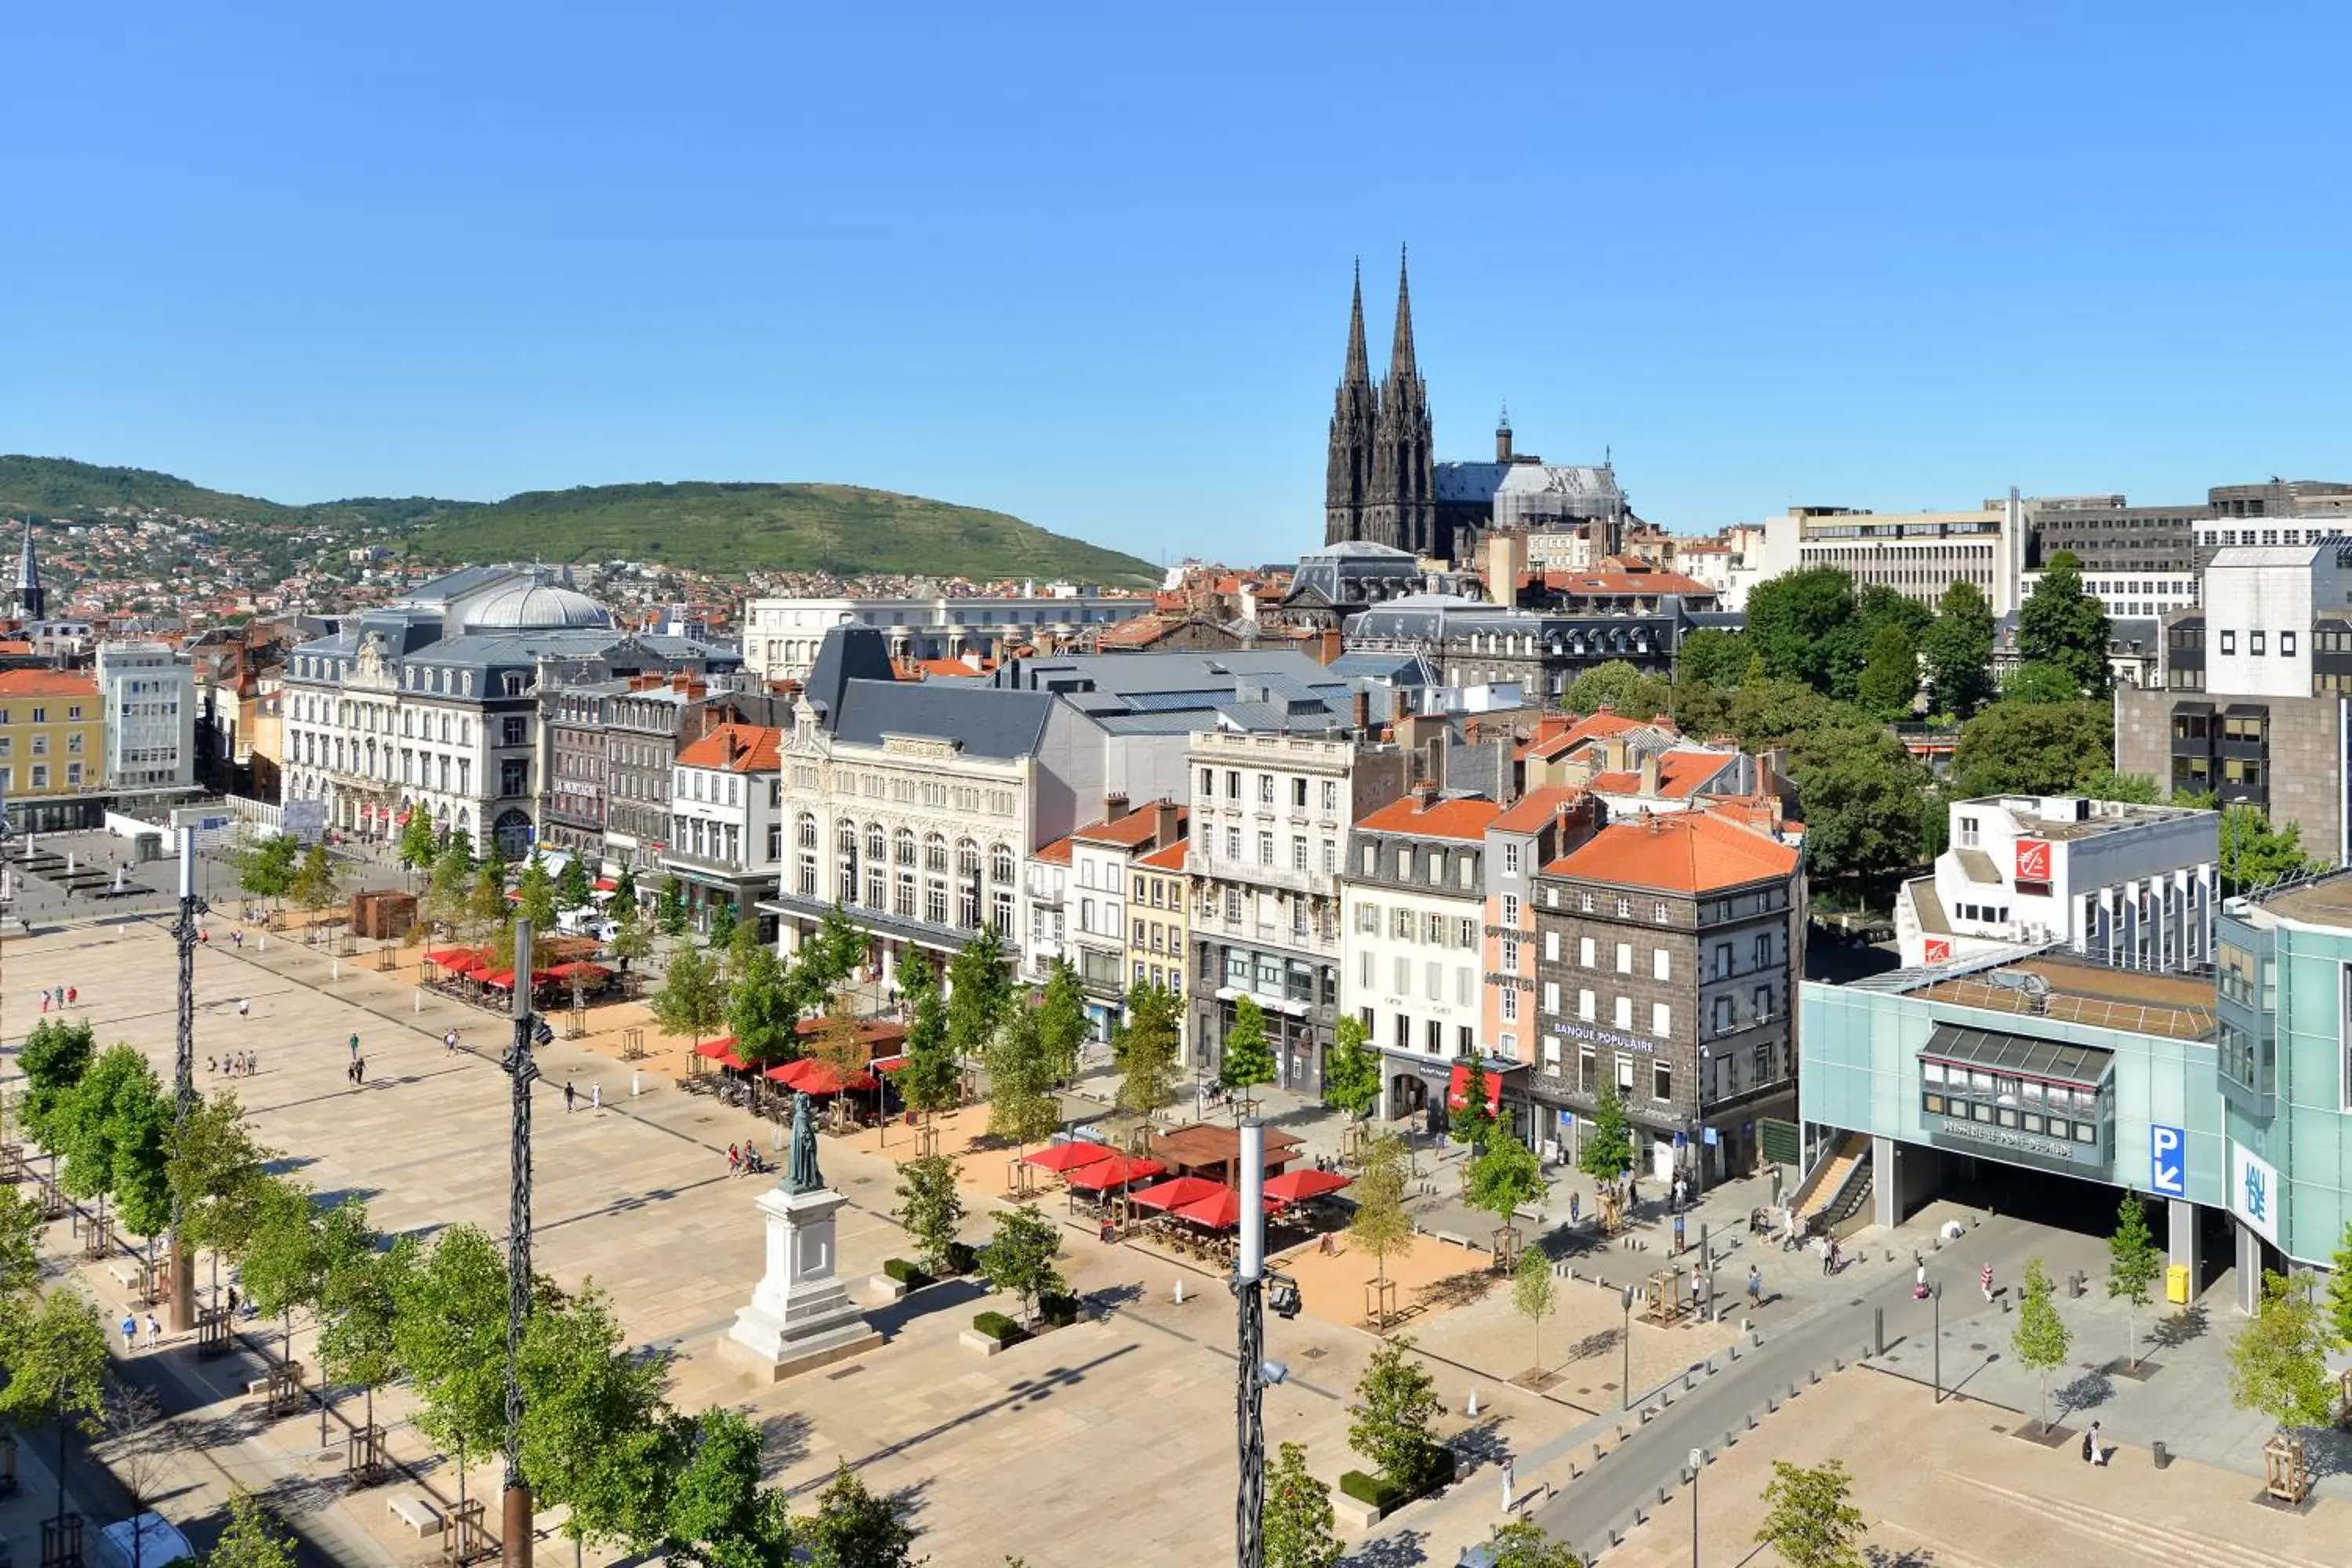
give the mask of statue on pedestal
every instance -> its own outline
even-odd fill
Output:
[[[815,1121],[807,1094],[795,1094],[791,1150],[782,1181],[755,1199],[767,1234],[762,1278],[720,1344],[724,1351],[772,1381],[863,1352],[880,1342],[880,1335],[866,1324],[836,1270],[835,1215],[847,1200],[826,1185],[817,1160]]]
[[[815,1126],[809,1096],[803,1092],[796,1092],[794,1098],[791,1150],[783,1185],[787,1193],[795,1195],[824,1190],[825,1184],[818,1165]]]

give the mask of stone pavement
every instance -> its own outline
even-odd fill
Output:
[[[1996,1406],[1968,1400],[1935,1406],[1908,1383],[1858,1367],[1832,1377],[1727,1447],[1713,1443],[1696,1485],[1700,1562],[1779,1563],[1777,1555],[1754,1544],[1773,1459],[1806,1465],[1842,1459],[1855,1479],[1853,1500],[1867,1519],[1867,1542],[1890,1568],[1999,1568],[2073,1561],[2156,1568],[2318,1568],[2343,1562],[2352,1532],[2352,1506],[2331,1498],[2299,1514],[2258,1503],[2244,1476],[2183,1459],[2158,1472],[2147,1449],[2126,1443],[2104,1469],[2084,1464],[2074,1443],[2055,1450],[2008,1435],[2016,1418]],[[1693,1490],[1684,1473],[1670,1479],[1670,1499],[1661,1505],[1653,1491],[1647,1521],[1600,1559],[1606,1568],[1683,1568],[1693,1561]]]

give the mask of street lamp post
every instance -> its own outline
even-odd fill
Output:
[[[510,1202],[509,1255],[509,1310],[505,1396],[504,1489],[500,1538],[504,1568],[531,1568],[533,1538],[531,1493],[520,1469],[522,1401],[518,1367],[531,1302],[531,1085],[539,1075],[531,1058],[536,1021],[531,1011],[533,924],[526,918],[517,921],[511,1011],[514,1026],[511,1051],[502,1065],[510,1077]]]
[[[1630,1368],[1630,1312],[1634,1295],[1633,1287],[1628,1286],[1622,1290],[1621,1298],[1623,1318],[1621,1332],[1621,1344],[1622,1352],[1622,1364],[1621,1374],[1622,1408],[1630,1409],[1631,1391]]]
[[[1265,1482],[1265,1445],[1263,1401],[1264,1321],[1262,1283],[1264,1269],[1264,1127],[1254,1116],[1241,1124],[1237,1142],[1240,1164],[1240,1231],[1233,1283],[1238,1311],[1238,1381],[1237,1398],[1239,1485],[1236,1506],[1237,1568],[1263,1568],[1265,1558],[1263,1511]]]
[[[1706,1457],[1703,1450],[1694,1447],[1687,1456],[1692,1473],[1692,1568],[1697,1568],[1700,1561],[1699,1507],[1699,1480]]]
[[[197,896],[195,881],[195,829],[190,825],[177,830],[179,915],[173,928],[177,962],[173,1101],[175,1128],[183,1124],[199,1101],[193,1073],[194,1037],[193,982],[194,956],[199,936],[199,916],[208,906]],[[169,1245],[170,1310],[175,1331],[184,1332],[194,1326],[194,1253],[184,1234],[185,1217],[177,1194],[173,1195]]]

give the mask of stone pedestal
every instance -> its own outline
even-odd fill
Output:
[[[881,1342],[882,1335],[867,1324],[836,1273],[835,1215],[846,1198],[830,1188],[793,1194],[778,1185],[755,1200],[766,1225],[765,1271],[751,1300],[719,1345],[724,1355],[772,1382],[865,1352]]]

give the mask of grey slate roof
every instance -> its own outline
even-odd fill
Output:
[[[941,684],[858,679],[846,682],[830,728],[835,739],[854,744],[878,745],[886,735],[902,735],[954,742],[969,755],[1011,759],[1035,753],[1055,700],[1045,693],[1005,690],[965,682]]]

